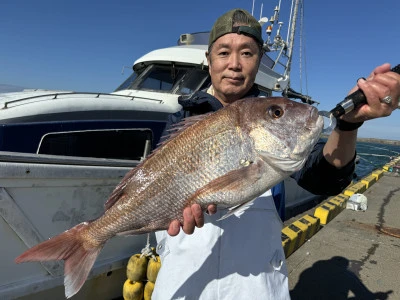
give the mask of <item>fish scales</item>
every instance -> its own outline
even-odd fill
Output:
[[[121,199],[119,203],[110,208],[99,223],[100,227],[110,223],[115,224],[115,229],[126,231],[140,227],[148,227],[152,230],[166,229],[170,221],[174,219],[182,219],[182,208],[190,204],[185,200],[206,183],[225,174],[230,171],[241,167],[239,158],[245,150],[243,146],[244,140],[238,133],[237,126],[237,120],[227,113],[211,116],[211,121],[195,124],[184,132],[181,136],[166,144],[160,152],[156,152],[152,158],[139,166],[140,170],[125,188],[128,197]],[[256,153],[248,153],[245,157],[254,157]],[[161,205],[170,209],[158,209]],[[98,233],[98,227],[92,230]],[[208,203],[200,203],[203,207]],[[152,160],[158,163],[151,164]],[[143,181],[152,181],[148,184]],[[175,159],[169,159],[172,155]],[[146,185],[144,191],[142,185]],[[134,225],[131,219],[135,220]],[[248,145],[247,149],[252,149]],[[219,120],[214,121],[215,117]],[[247,139],[247,143],[251,142]]]
[[[323,126],[323,121],[316,108],[284,98],[251,98],[237,101],[212,114],[189,118],[177,127],[177,131],[153,153],[126,175],[110,196],[105,205],[106,211],[98,219],[82,223],[60,234],[29,249],[15,259],[17,263],[29,261],[65,260],[65,292],[67,299],[77,293],[85,281],[97,257],[107,240],[115,235],[138,234],[167,228],[171,220],[177,219],[182,221],[183,209],[193,203],[199,203],[204,210],[211,203],[217,204],[218,208],[240,205],[252,200],[295,171],[301,168],[319,137]]]

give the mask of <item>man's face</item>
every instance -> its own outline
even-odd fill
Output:
[[[260,58],[259,47],[253,38],[242,34],[231,33],[222,36],[215,41],[210,52],[207,57],[211,79],[214,90],[214,96],[218,99],[225,105],[233,102],[244,97],[253,85],[258,70]]]

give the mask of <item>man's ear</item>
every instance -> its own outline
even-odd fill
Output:
[[[211,59],[210,54],[207,50],[205,53],[205,54],[207,61],[208,65],[208,69],[210,73],[211,65]]]

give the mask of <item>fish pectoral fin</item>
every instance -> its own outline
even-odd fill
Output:
[[[235,170],[230,171],[224,175],[213,180],[201,188],[196,191],[187,201],[188,206],[195,203],[206,203],[225,204],[222,202],[214,202],[213,198],[215,199],[216,194],[233,193],[238,193],[238,191],[244,191],[242,190],[252,189],[252,185],[256,183],[262,176],[264,167],[264,162],[260,160],[256,163],[253,163],[248,166]],[[240,203],[237,209],[243,205]]]
[[[246,210],[249,208],[256,198],[236,206],[229,208],[229,210],[227,213],[217,220],[218,221],[224,220],[225,219],[233,215],[235,215],[238,217]]]

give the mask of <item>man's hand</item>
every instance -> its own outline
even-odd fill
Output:
[[[186,207],[183,212],[183,219],[184,219],[182,227],[183,231],[187,234],[193,234],[195,227],[201,228],[204,224],[204,217],[203,212],[199,204],[194,204],[190,207]],[[181,224],[180,224],[179,220],[173,220],[170,224],[168,230],[167,229],[168,234],[172,236],[176,236],[180,231]],[[211,215],[215,213],[217,209],[215,205],[209,205],[207,211]]]
[[[400,93],[400,75],[390,71],[390,65],[386,63],[374,69],[366,79],[367,80],[359,79],[357,85],[349,92],[351,93],[359,88],[363,91],[367,99],[368,104],[361,107],[341,117],[346,121],[351,122],[359,122],[381,117],[389,116],[392,112],[394,110],[398,108]],[[388,104],[382,102],[382,99],[388,96],[392,97],[392,103]]]
[[[373,70],[366,80],[360,79],[355,87],[351,90],[349,94],[353,93],[356,89],[361,89],[364,93],[366,97],[367,103],[352,111],[340,118],[351,123],[363,122],[371,119],[389,116],[398,106],[400,94],[400,75],[390,71],[390,64],[383,64]],[[324,147],[323,153],[326,160],[332,165],[338,168],[342,167],[349,163],[355,156],[355,150],[357,139],[357,131],[346,131],[334,130],[329,137],[327,142]],[[392,100],[389,104],[382,100],[389,95]]]

